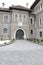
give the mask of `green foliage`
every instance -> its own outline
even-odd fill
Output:
[[[34,38],[34,42],[36,42],[36,38]]]
[[[40,41],[43,42],[43,39]]]
[[[37,43],[41,42],[39,41],[41,40],[37,39]]]

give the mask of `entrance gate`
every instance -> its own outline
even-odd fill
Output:
[[[24,39],[24,34],[23,30],[19,29],[18,31],[17,29],[16,35],[16,39]]]

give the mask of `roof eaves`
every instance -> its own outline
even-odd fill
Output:
[[[35,0],[35,1],[30,8],[31,9],[32,9],[37,5],[40,0]]]

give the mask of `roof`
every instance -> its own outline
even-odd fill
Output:
[[[8,8],[4,8],[0,7],[0,11],[3,12],[11,12],[13,8],[15,10],[27,11],[31,12],[31,10],[26,7],[25,7],[18,5],[16,6],[12,6]]]
[[[25,7],[18,5],[17,6],[13,6],[9,7],[10,10],[14,9],[19,10],[30,11],[32,11],[26,7]]]
[[[31,9],[32,9],[37,5],[40,0],[35,0],[35,1],[30,8]]]
[[[8,9],[10,8],[0,8],[0,11],[3,12],[12,12]]]

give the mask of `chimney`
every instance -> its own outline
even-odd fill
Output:
[[[26,3],[26,7],[28,8],[28,3]]]
[[[15,4],[12,4],[12,8],[14,5]]]
[[[2,6],[4,9],[5,4],[3,1]]]

